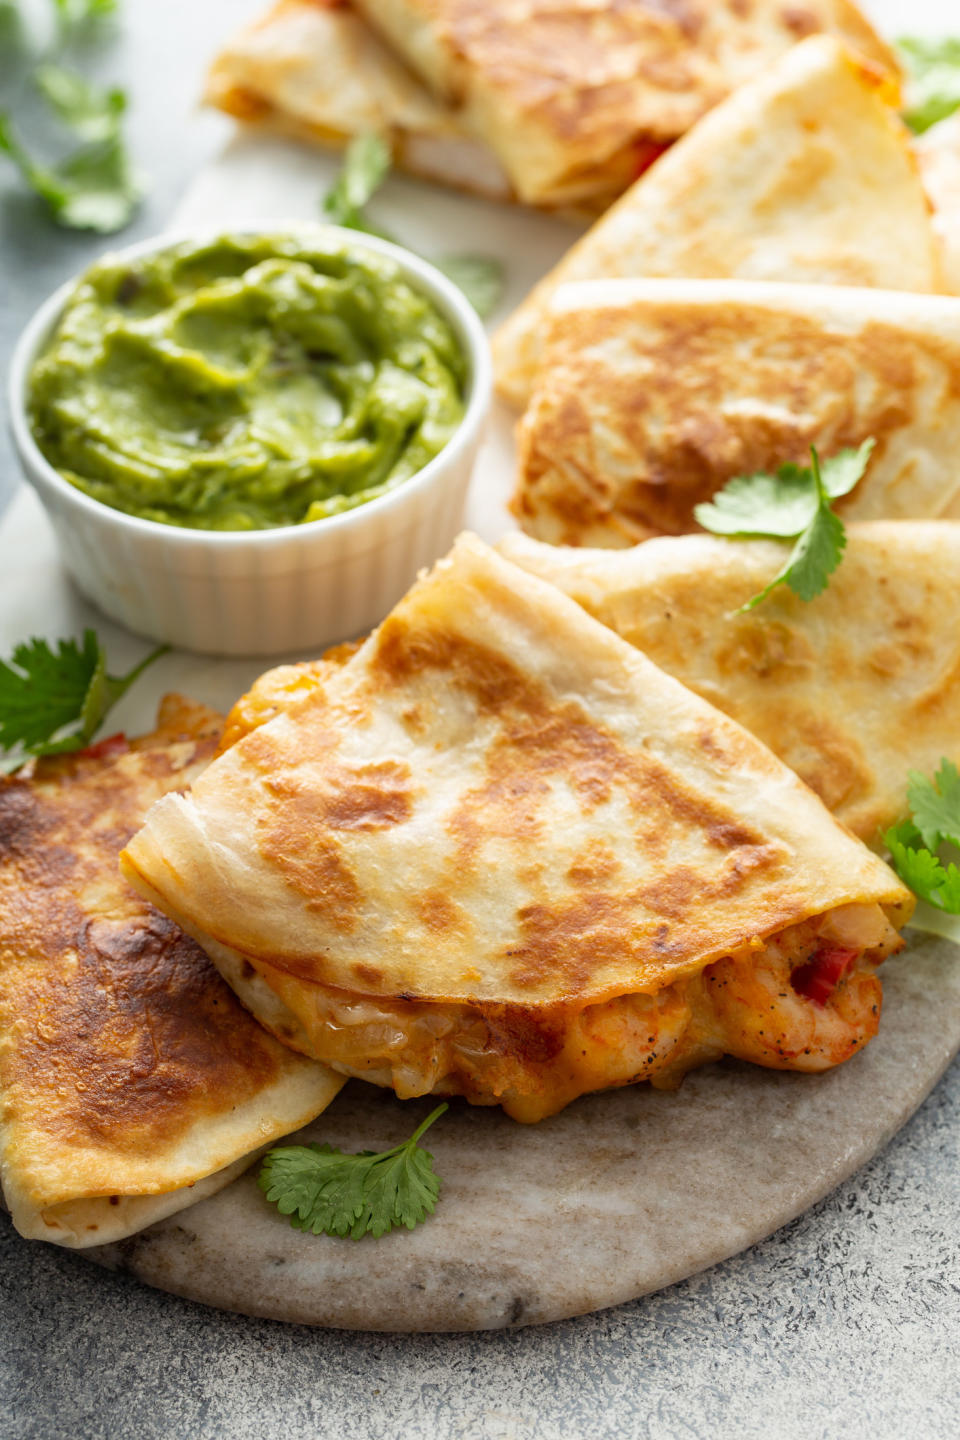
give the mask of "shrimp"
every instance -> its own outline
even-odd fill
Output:
[[[712,1009],[717,1040],[727,1054],[771,1068],[820,1072],[847,1061],[877,1033],[883,992],[875,967],[902,944],[878,906],[849,906],[831,916],[805,921],[768,940],[761,950],[744,950],[708,966],[703,975],[704,994]]]

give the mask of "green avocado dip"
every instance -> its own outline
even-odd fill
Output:
[[[227,236],[202,245],[182,244],[132,260],[108,256],[83,276],[31,372],[29,406],[35,439],[47,460],[73,485],[113,508],[163,523],[212,530],[251,530],[315,521],[365,503],[414,475],[446,445],[463,417],[464,358],[451,328],[430,300],[408,283],[393,262],[368,249],[281,236]]]

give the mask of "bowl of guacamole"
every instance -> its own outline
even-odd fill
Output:
[[[42,305],[17,346],[10,374],[10,420],[21,465],[50,515],[66,567],[88,599],[136,631],[186,648],[221,654],[272,654],[313,649],[375,625],[423,568],[445,553],[460,526],[469,478],[491,396],[489,349],[482,326],[463,294],[427,262],[381,239],[319,223],[243,227],[232,232],[165,237],[108,254]]]
[[[281,234],[221,235],[204,244],[185,242],[136,257],[107,256],[81,277],[29,371],[28,418],[39,451],[64,479],[104,505],[159,523],[209,530],[253,530],[313,522],[366,503],[412,477],[445,448],[463,418],[466,360],[454,329],[434,301],[411,283],[393,260],[352,243],[332,245]]]

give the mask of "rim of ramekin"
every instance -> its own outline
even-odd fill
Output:
[[[86,270],[66,281],[39,306],[23,330],[14,348],[9,372],[8,403],[12,435],[29,483],[37,489],[31,466],[41,473],[43,481],[86,515],[130,533],[158,538],[186,547],[255,545],[264,548],[289,543],[293,536],[332,535],[361,527],[366,520],[400,510],[473,444],[492,400],[492,368],[489,345],[481,320],[463,292],[436,267],[414,253],[381,238],[320,221],[256,219],[232,224],[179,228],[105,253],[99,258],[135,259],[186,243],[205,244],[227,236],[260,235],[297,238],[300,234],[324,237],[362,253],[364,249],[388,257],[435,303],[452,327],[467,362],[466,408],[454,434],[426,465],[390,490],[338,515],[262,529],[229,531],[180,526],[129,514],[91,496],[65,479],[41,452],[30,427],[27,401],[30,369]]]

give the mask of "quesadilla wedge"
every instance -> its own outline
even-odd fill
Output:
[[[190,784],[214,753],[223,720],[202,708],[169,696],[160,708],[157,732],[130,743],[110,742],[79,754],[47,759],[0,784],[0,1178],[14,1224],[22,1235],[80,1248],[118,1240],[215,1192],[243,1171],[266,1146],[320,1114],[341,1088],[342,1078],[276,1042],[238,1002],[197,945],[129,890],[117,870],[117,854],[156,798]]]
[[[263,17],[237,34],[217,57],[208,76],[206,100],[236,117],[324,143],[340,146],[357,134],[375,132],[391,140],[396,163],[414,174],[498,199],[520,199],[543,208],[600,212],[705,111],[803,36],[822,29],[842,37],[890,77],[898,75],[896,58],[849,0],[810,0],[798,7],[776,0],[688,0],[679,14],[649,0],[604,7],[578,0],[563,13],[540,0],[517,5],[441,0],[408,4],[360,3],[363,14],[341,0],[280,0]]]
[[[784,546],[771,541],[731,541],[704,534],[656,539],[622,552],[555,547],[515,534],[506,535],[497,548],[516,565],[555,585],[659,666],[757,736],[811,787],[839,820],[867,843],[879,847],[885,830],[904,816],[909,771],[934,772],[944,756],[960,761],[960,522],[913,521],[850,524],[843,561],[822,594],[806,604],[784,586],[773,591],[756,610],[737,614],[738,608],[771,581],[784,562]]]
[[[648,171],[536,287],[494,338],[497,384],[506,399],[521,406],[528,399],[540,361],[544,317],[558,285],[575,280],[621,277],[732,277],[936,292],[942,287],[928,206],[906,131],[894,108],[896,94],[839,42],[828,36],[813,36],[714,109]]]
[[[504,201],[512,196],[510,181],[490,149],[466,131],[454,110],[435,99],[358,14],[336,0],[280,0],[265,15],[235,36],[216,58],[207,77],[206,100],[239,120],[339,148],[356,136],[375,132],[390,142],[396,164],[414,174]]]
[[[489,145],[511,180],[517,198],[529,204],[589,208],[622,192],[661,149],[683,134],[712,106],[806,35],[822,29],[843,37],[886,74],[898,75],[897,61],[850,0],[806,0],[802,7],[774,0],[685,0],[681,6],[656,0],[622,0],[611,6],[589,0],[463,0],[353,0],[357,10],[372,23],[441,101],[454,108],[466,129]]]
[[[264,983],[307,1035],[309,1052],[340,1070],[394,1088],[400,1096],[458,1093],[529,1122],[555,1112],[579,1094],[644,1079],[671,1085],[691,1066],[728,1052],[778,1068],[821,1070],[848,1058],[875,1032],[881,997],[875,964],[898,945],[913,899],[887,867],[832,819],[817,798],[755,738],[664,673],[560,592],[465,535],[346,663],[223,753],[185,794],[162,798],[121,856],[130,883],[200,941],[231,984]]]
[[[813,444],[825,457],[873,438],[876,442],[865,477],[837,509],[846,519],[960,517],[960,396],[954,379],[960,368],[960,299],[889,291],[742,281],[623,280],[583,282],[558,289],[548,317],[544,366],[519,431],[518,483],[512,506],[524,531],[551,543],[623,548],[656,534],[679,534],[698,529],[693,511],[736,475],[774,473],[783,462],[806,463]]]

